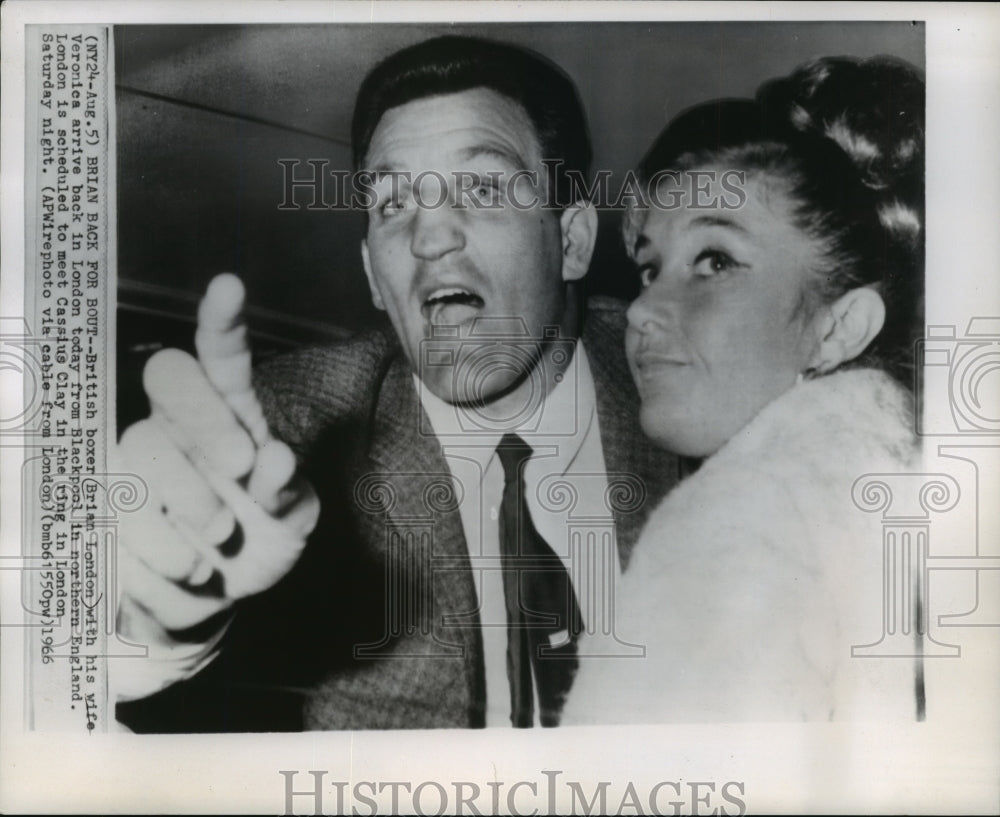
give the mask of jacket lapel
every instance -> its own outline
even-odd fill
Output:
[[[474,702],[482,697],[482,651],[477,594],[450,470],[416,393],[409,364],[400,356],[390,366],[375,407],[370,453],[370,472],[361,478],[370,482],[357,491],[385,490],[385,513],[373,526],[370,536],[379,537],[389,559],[398,559],[408,581],[417,613],[411,616],[413,625],[425,629],[416,640],[404,639],[400,646],[424,656],[452,660],[463,659],[470,700]],[[395,542],[395,553],[390,553],[390,542]]]

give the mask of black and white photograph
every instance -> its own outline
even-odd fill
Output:
[[[810,4],[513,4],[501,3],[105,4],[11,3],[4,7],[4,284],[0,328],[4,604],[0,805],[6,811],[336,813],[993,813],[1000,805],[997,681],[1000,674],[1000,412],[997,135],[1000,20],[994,8],[852,3],[826,15]],[[24,762],[32,744],[54,760]]]

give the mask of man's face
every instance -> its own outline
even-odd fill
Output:
[[[563,231],[569,219],[556,211],[543,209],[547,180],[535,129],[521,105],[489,89],[472,90],[416,100],[388,110],[379,121],[370,143],[364,167],[380,173],[362,254],[375,305],[386,311],[413,367],[431,391],[448,402],[488,402],[517,389],[537,361],[537,355],[516,355],[465,367],[478,344],[460,341],[487,332],[520,335],[524,328],[531,339],[542,339],[545,327],[562,326],[568,310],[564,281],[583,273],[564,265]],[[454,340],[434,344],[433,360],[425,360],[432,331],[439,337],[450,332]]]

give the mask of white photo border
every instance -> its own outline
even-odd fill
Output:
[[[735,803],[717,798],[723,784],[734,780],[749,812],[991,813],[1000,801],[1000,735],[997,731],[1000,627],[984,628],[968,634],[964,671],[947,716],[930,723],[890,727],[883,724],[751,724],[573,728],[524,734],[506,730],[159,736],[116,734],[67,736],[24,731],[23,632],[6,625],[0,634],[0,811],[31,813],[270,813],[286,811],[286,771],[296,771],[295,791],[311,787],[310,770],[325,771],[325,810],[337,808],[336,791],[329,781],[346,781],[349,790],[362,781],[438,781],[453,793],[456,782],[507,781],[499,807],[546,811],[546,785],[556,771],[561,781],[578,781],[589,794],[602,780],[612,783],[612,808],[630,782],[642,794],[664,781],[680,783],[684,810],[697,810],[698,783],[712,783],[716,793],[704,813],[719,805],[737,814]],[[17,316],[23,308],[24,234],[24,25],[36,23],[219,23],[636,20],[924,20],[926,24],[927,126],[927,324],[956,327],[960,338],[971,318],[1000,316],[1000,149],[1000,8],[990,4],[846,3],[438,3],[43,2],[6,3],[2,29],[2,252],[0,316]],[[0,471],[4,510],[0,515],[0,560],[18,554],[20,454],[4,447]],[[996,505],[983,502],[977,520],[980,542],[1000,542]],[[21,399],[20,385],[4,378],[0,416],[9,416]],[[19,584],[18,570],[0,561],[0,595],[9,600]],[[296,796],[294,811],[311,813],[314,800]],[[526,783],[508,803],[509,785],[519,781]],[[438,801],[432,790],[423,801],[432,812]],[[12,616],[5,600],[0,621],[9,625]]]

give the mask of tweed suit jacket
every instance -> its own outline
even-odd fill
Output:
[[[195,678],[161,695],[174,700],[169,723],[134,722],[131,726],[166,732],[187,722],[187,731],[244,730],[475,727],[485,724],[485,681],[476,587],[448,466],[414,389],[412,371],[391,329],[370,332],[337,346],[303,350],[259,366],[254,378],[273,433],[292,447],[321,499],[322,515],[299,563],[276,587],[241,605],[219,659]],[[606,298],[590,299],[582,338],[594,377],[599,427],[611,492],[620,489],[629,500],[613,505],[620,562],[624,569],[646,516],[676,481],[677,462],[644,439],[637,423],[638,400],[624,357],[624,303]]]

